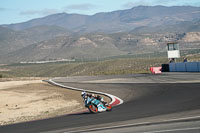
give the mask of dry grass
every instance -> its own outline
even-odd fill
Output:
[[[4,66],[0,67],[2,69],[8,69],[11,71],[6,71],[0,72],[0,79],[10,77],[58,77],[75,76],[96,75],[107,75],[124,74],[145,73],[150,73],[149,68],[153,66],[161,66],[161,64],[165,64],[168,63],[168,59],[165,57],[151,57],[147,58],[120,58],[101,61],[86,62],[68,63],[60,63],[38,64],[16,64]],[[200,55],[198,54],[194,54],[192,55],[187,55],[188,61],[200,61]],[[184,60],[181,58],[176,61],[181,62]]]
[[[63,77],[68,76],[72,76],[93,75],[101,75],[120,74],[141,73],[148,73],[151,66],[159,66],[163,63],[167,63],[167,59],[163,58],[151,59],[139,58],[135,59],[129,58],[127,59],[118,59],[102,61],[95,62],[75,63],[64,63],[36,64],[26,64],[28,65],[20,64],[15,65],[3,66],[5,67],[11,70],[12,71],[4,72],[0,72],[0,74],[3,78],[10,77],[58,77],[62,76]]]

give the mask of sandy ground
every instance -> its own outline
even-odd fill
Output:
[[[79,91],[74,91],[62,88],[56,87],[47,83],[43,82],[40,80],[30,80],[28,81],[14,81],[0,82],[0,125],[4,125],[8,124],[21,122],[33,120],[46,118],[53,117],[60,115],[69,114],[69,113],[78,112],[82,111],[86,109],[83,104],[81,96]]]
[[[43,83],[43,81],[41,80],[31,80],[33,81],[27,80],[29,81],[14,81],[4,82],[0,82],[0,90],[11,88],[23,85],[35,83]]]

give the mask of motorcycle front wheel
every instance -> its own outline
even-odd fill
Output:
[[[98,112],[98,108],[92,104],[91,105],[90,104],[88,108],[91,113],[97,113]]]

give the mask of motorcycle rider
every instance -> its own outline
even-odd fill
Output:
[[[96,107],[97,107],[99,112],[105,111],[106,110],[105,105],[108,103],[104,101],[103,97],[102,97],[98,95],[96,96],[93,94],[86,93],[84,90],[81,94],[82,98],[83,97],[86,108],[87,106],[91,101],[95,99],[98,100],[98,101],[96,101]],[[99,101],[100,101],[101,102],[97,102]]]
[[[108,103],[104,101],[103,96],[102,98],[99,94],[98,96],[97,94],[96,99],[100,101],[105,105]]]
[[[87,97],[89,97],[91,100],[91,98],[95,98],[105,104],[108,103],[104,101],[103,97],[99,96],[101,95],[96,95],[96,96],[93,94],[86,93],[84,90],[81,95],[84,99]]]
[[[82,96],[84,100],[85,106],[87,106],[89,102],[93,99],[91,94],[87,93],[84,91],[81,93],[81,97]]]

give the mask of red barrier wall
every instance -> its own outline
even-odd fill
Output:
[[[162,73],[161,69],[162,71],[162,67],[151,67],[150,70],[152,73],[153,74],[161,74]]]

